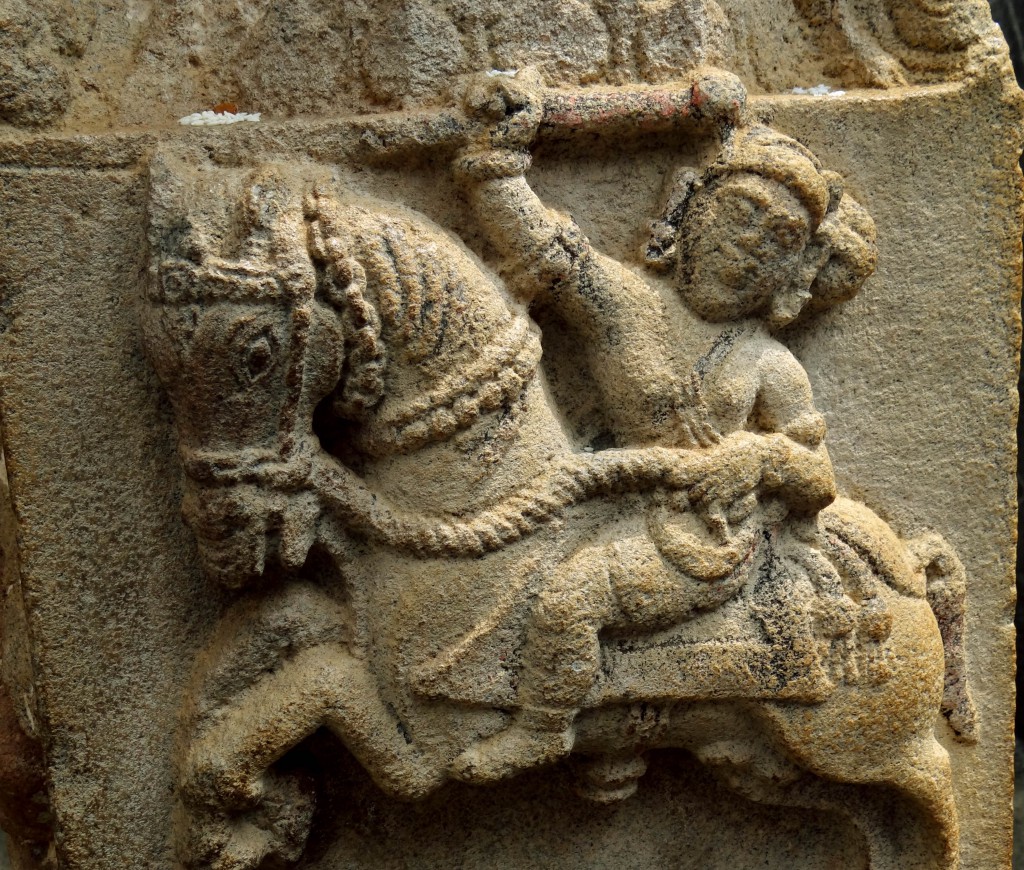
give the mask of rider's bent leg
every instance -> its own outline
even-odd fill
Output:
[[[490,782],[506,778],[529,768],[554,761],[570,752],[573,741],[573,722],[582,703],[594,683],[600,664],[599,630],[612,616],[613,600],[609,583],[608,547],[582,549],[563,565],[540,593],[527,630],[518,691],[519,708],[508,728],[478,743],[457,758],[451,771],[456,778],[474,782]]]

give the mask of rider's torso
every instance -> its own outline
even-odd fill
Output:
[[[753,428],[760,384],[759,362],[765,347],[773,341],[759,322],[755,320],[724,324],[707,322],[696,316],[677,298],[666,298],[669,311],[669,328],[670,358],[673,374],[680,384],[696,374],[705,403],[709,421],[720,435]]]
[[[759,327],[741,327],[724,331],[722,337],[728,345],[721,357],[702,377],[702,389],[710,422],[719,434],[726,435],[736,431],[756,429],[756,412],[761,383],[760,360],[767,337]]]

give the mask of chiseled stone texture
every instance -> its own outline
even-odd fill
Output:
[[[1007,868],[1011,865],[1016,386],[1020,330],[1022,100],[1001,38],[981,0],[581,0],[126,3],[0,0],[0,419],[6,475],[0,526],[0,816],[15,868],[585,868]],[[212,108],[260,114],[262,120],[195,128],[177,119]]]

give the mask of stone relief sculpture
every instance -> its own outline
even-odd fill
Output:
[[[1024,100],[985,0],[174,0],[0,0],[0,832],[0,856],[20,870],[435,868],[557,870],[1009,867],[1012,826],[1014,579]],[[219,111],[214,127],[186,122]]]
[[[871,87],[896,87],[915,81],[927,81],[962,63],[975,63],[993,48],[989,8],[984,2],[949,2],[945,0],[910,0],[906,2],[879,2],[875,0],[866,4],[812,0],[797,0],[796,5],[812,26],[823,28],[837,49],[837,73],[849,67]]]
[[[958,825],[948,757],[934,732],[940,710],[957,740],[973,741],[978,728],[963,653],[965,573],[955,553],[937,533],[905,542],[866,505],[837,496],[824,426],[803,367],[781,338],[787,325],[857,295],[876,267],[872,217],[804,145],[745,117],[736,81],[711,70],[686,95],[662,102],[672,125],[703,118],[716,144],[705,166],[672,172],[635,263],[620,263],[596,250],[575,221],[543,204],[526,178],[537,131],[567,121],[536,75],[474,79],[464,99],[474,133],[460,145],[451,169],[501,264],[501,280],[453,234],[402,206],[339,191],[326,169],[269,164],[193,190],[190,170],[168,155],[151,166],[153,273],[141,315],[148,352],[172,401],[186,489],[183,509],[206,573],[236,596],[196,668],[181,725],[176,848],[189,867],[248,868],[301,857],[316,798],[301,774],[281,761],[315,730],[329,729],[387,793],[416,800],[454,779],[483,786],[569,757],[582,799],[613,803],[634,794],[652,748],[686,748],[729,786],[758,803],[827,809],[848,816],[866,837],[872,867],[958,866]],[[596,388],[602,436],[583,445],[546,379],[545,316],[567,323]],[[608,122],[627,126],[665,93],[638,89],[591,108]],[[897,797],[881,810],[870,789]]]
[[[201,90],[201,70],[215,71],[218,84],[278,115],[414,105],[435,99],[450,78],[478,69],[540,66],[549,82],[665,82],[700,64],[750,63],[746,71],[767,92],[818,81],[789,80],[791,70],[772,61],[773,52],[758,60],[743,56],[754,48],[747,38],[771,39],[771,24],[784,24],[790,52],[800,53],[799,68],[824,57],[822,73],[847,86],[889,87],[936,80],[974,65],[998,49],[985,0],[793,0],[763,5],[726,0],[559,0],[520,9],[489,0],[470,3],[441,0],[405,0],[393,11],[378,0],[360,0],[343,7],[303,0],[283,8],[267,0],[254,0],[243,13],[229,0],[214,0],[200,7],[191,0],[175,0],[117,22],[105,19],[98,0],[39,0],[10,2],[2,44],[0,120],[25,129],[104,116],[127,126],[145,117],[138,100],[159,98],[152,74],[162,58],[179,53],[186,75],[160,86],[182,100]],[[112,55],[120,61],[93,70],[86,85],[72,74],[77,59],[93,64]],[[89,96],[102,86],[108,97],[100,106]],[[136,46],[132,58],[118,55],[120,44]],[[283,31],[290,37],[282,43],[275,36]]]

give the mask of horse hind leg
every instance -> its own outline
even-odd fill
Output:
[[[959,866],[959,817],[954,797],[951,766],[948,754],[932,735],[911,741],[905,748],[900,767],[902,779],[898,784],[899,791],[910,799],[911,805],[923,822],[915,827],[924,841],[919,848],[925,853],[931,852],[934,857],[933,867],[952,870]]]
[[[959,821],[952,789],[952,776],[948,755],[938,742],[929,736],[912,738],[892,751],[890,769],[876,773],[871,784],[858,785],[817,781],[807,788],[807,799],[816,797],[819,806],[830,808],[848,817],[866,840],[870,870],[955,870],[959,865]]]
[[[753,742],[721,741],[700,748],[695,754],[727,787],[749,800],[768,806],[799,808],[833,813],[846,819],[862,838],[869,870],[955,870],[959,863],[959,826],[952,794],[950,769],[947,754],[935,740],[914,740],[894,750],[891,772],[876,772],[873,783],[839,782],[825,778],[794,761],[783,751],[769,746],[761,739]]]
[[[860,837],[868,867],[874,870],[894,870],[915,865],[904,860],[908,854],[917,854],[919,849],[909,848],[889,832],[891,804],[874,799],[860,786],[828,781],[812,772],[786,751],[785,733],[773,733],[774,729],[756,710],[729,704],[695,708],[683,714],[683,732],[675,735],[720,783],[731,791],[754,803],[773,808],[793,808],[834,814],[847,820]]]
[[[580,797],[597,804],[613,804],[627,799],[637,792],[639,779],[647,772],[647,760],[641,751],[628,751],[597,756],[574,756],[572,764],[576,777],[575,790]]]
[[[944,687],[941,710],[960,742],[975,744],[978,740],[978,717],[970,688],[965,650],[966,586],[966,570],[953,549],[942,537],[936,534],[929,534],[909,542],[908,550],[919,570],[924,572],[927,584],[927,600],[938,622],[943,645],[945,664]]]

